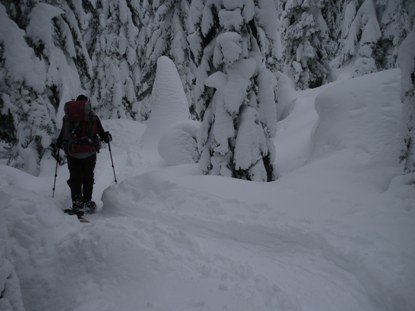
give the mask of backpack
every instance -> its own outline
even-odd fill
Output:
[[[83,100],[85,101],[70,101],[66,103],[64,107],[65,115],[63,119],[64,137],[63,142],[64,140],[63,146],[66,154],[79,158],[87,157],[97,152],[99,152],[101,145],[97,135],[97,116],[92,111],[89,101]]]

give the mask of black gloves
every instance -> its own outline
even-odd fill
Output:
[[[62,147],[62,141],[58,140],[55,144],[55,145],[57,149],[61,149]]]
[[[57,153],[58,155],[59,149],[57,145],[57,142],[52,142],[50,145],[51,152],[53,157],[56,158]]]
[[[52,142],[50,146],[51,150],[51,153],[52,157],[56,159],[59,165],[63,165],[65,163],[64,158],[64,157],[60,155],[60,148],[62,147],[62,143],[58,141],[56,142]]]
[[[112,136],[109,132],[105,132],[105,134],[103,138],[103,141],[106,143],[108,143],[112,141]]]

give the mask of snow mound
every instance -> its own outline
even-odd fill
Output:
[[[149,151],[157,151],[158,143],[163,134],[167,132],[172,125],[178,121],[189,119],[189,113],[187,99],[178,73],[175,65],[168,57],[163,56],[158,59],[156,76],[151,97],[152,105],[152,111],[148,122],[148,126],[142,137],[142,146]]]
[[[61,277],[65,277],[65,266],[60,264],[61,258],[57,249],[58,242],[71,234],[75,229],[74,224],[80,223],[73,217],[64,217],[62,212],[51,197],[46,196],[44,192],[38,193],[37,191],[23,190],[13,185],[13,180],[21,180],[21,174],[17,169],[13,169],[5,178],[10,186],[0,188],[0,278],[0,289],[2,293],[0,297],[0,310],[25,310],[23,304],[31,310],[41,310],[64,309],[71,300],[72,294],[65,293],[67,288],[63,284]],[[71,289],[76,291],[76,295],[81,295],[74,285]],[[12,308],[8,308],[7,301],[8,299]],[[44,294],[54,292],[51,296]],[[37,184],[43,183],[36,179]],[[55,291],[56,287],[61,289]],[[8,294],[3,297],[3,293]],[[5,302],[2,298],[6,298]]]
[[[199,122],[190,120],[186,120],[177,123],[171,127],[169,131],[164,134],[159,141],[158,150],[161,156],[168,165],[177,165],[181,164],[194,163],[198,161],[200,156],[197,144],[197,132],[200,126]]]
[[[359,161],[367,162],[374,161],[395,161],[399,158],[396,152],[399,148],[397,136],[399,132],[398,123],[401,108],[400,99],[399,70],[390,70],[357,78],[340,84],[336,84],[319,94],[315,101],[315,106],[319,119],[312,138],[312,145],[311,160],[319,157],[329,155],[339,150],[350,149],[354,151]]]
[[[0,176],[1,174],[0,183],[0,188],[12,186],[10,187],[17,187],[25,189],[36,190],[42,186],[38,184],[39,179],[30,174],[5,165],[0,165]]]
[[[24,308],[21,290],[19,280],[16,274],[16,272],[11,262],[7,259],[2,256],[0,258],[0,289],[2,289],[2,294],[0,298],[0,310],[9,311],[24,311]],[[6,245],[6,241],[1,241],[2,245]]]

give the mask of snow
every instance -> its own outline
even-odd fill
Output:
[[[217,36],[215,49],[213,57],[213,62],[215,67],[219,67],[219,65],[223,63],[231,65],[232,64],[239,59],[242,52],[242,39],[239,33],[233,32],[225,32]]]
[[[236,31],[240,30],[243,24],[243,18],[241,14],[240,10],[229,11],[227,10],[220,10],[218,16],[219,14],[220,25],[222,25],[225,29],[229,31],[236,30]]]
[[[400,70],[390,70],[297,93],[292,112],[279,123],[275,141],[280,179],[269,183],[250,182],[223,177],[198,175],[197,164],[167,166],[140,148],[140,141],[150,125],[127,120],[105,120],[102,125],[113,134],[112,151],[118,183],[114,185],[109,152],[104,148],[98,156],[94,195],[99,211],[89,217],[92,223],[82,224],[61,211],[70,204],[66,166],[59,167],[55,198],[51,198],[55,164],[52,159],[44,158],[39,177],[34,177],[10,167],[0,165],[0,307],[5,310],[23,310],[22,297],[26,310],[170,310],[365,310],[415,310],[415,246],[413,242],[415,223],[415,192],[408,175],[403,175],[394,153],[401,108],[399,97]],[[172,93],[159,92],[160,102]]]
[[[401,160],[404,160],[405,164],[405,171],[411,172],[415,172],[415,148],[413,143],[415,139],[415,87],[414,83],[415,61],[415,55],[413,47],[415,42],[415,30],[413,30],[402,43],[399,52],[399,62],[401,69],[401,99],[403,103],[402,116],[402,132],[404,137],[403,142],[404,142],[401,155]]]
[[[266,153],[266,145],[265,138],[262,132],[262,128],[254,121],[257,120],[257,112],[254,108],[247,106],[241,113],[241,119],[235,145],[235,163],[236,169],[248,169],[253,163],[257,163],[261,158],[261,153]],[[264,168],[261,176],[266,178],[266,172]],[[265,180],[260,178],[252,180]]]
[[[377,19],[376,10],[373,0],[365,0],[357,11],[354,2],[351,2],[347,5],[341,33],[343,49],[344,50],[341,54],[340,61],[342,65],[346,65],[350,62],[353,69],[353,77],[359,76],[377,71],[374,56],[374,47],[382,36],[381,30]],[[338,62],[340,60],[335,58],[334,63]]]
[[[200,157],[197,142],[197,133],[200,127],[200,123],[192,120],[186,120],[175,123],[160,139],[158,146],[158,151],[161,157],[163,158],[167,165],[175,165],[191,163],[197,163]]]
[[[411,80],[411,74],[415,67],[415,60],[413,47],[415,46],[415,30],[413,30],[407,37],[400,47],[399,62],[402,68],[402,87],[401,92],[402,90],[401,96],[404,97],[406,92],[414,88],[413,81],[413,77]]]
[[[367,77],[356,78],[331,87],[317,96],[315,103],[319,119],[314,135],[312,157],[320,157],[344,149],[353,150],[361,159],[374,160],[398,159],[399,146],[398,131],[400,119],[400,110],[396,108],[400,106],[400,70],[382,72],[371,78],[372,82],[368,84]],[[375,102],[369,99],[383,93],[385,88],[389,90]],[[390,137],[396,138],[392,141]]]
[[[176,122],[186,120],[190,118],[190,114],[188,110],[188,105],[181,81],[175,65],[167,56],[161,56],[157,62],[157,71],[151,99],[152,105],[152,112],[148,121],[148,126],[144,134],[141,142],[143,149],[145,149],[149,152],[157,152],[158,143],[164,133]]]
[[[65,31],[63,40],[66,42],[64,49],[57,47],[54,38],[56,36],[53,23],[50,21],[57,17],[64,14],[62,10],[50,5],[43,3],[37,3],[29,15],[30,21],[26,29],[26,34],[37,45],[43,44],[46,47],[44,53],[47,57],[47,63],[46,84],[59,86],[61,94],[59,99],[60,101],[58,116],[59,124],[64,114],[63,109],[63,103],[69,100],[73,99],[74,95],[82,92],[79,75],[71,58],[76,58],[75,47],[72,36],[67,24],[61,26]],[[65,51],[69,55],[64,55]]]
[[[24,81],[28,86],[32,87],[36,90],[40,90],[44,86],[46,78],[45,69],[41,61],[37,59],[32,50],[23,39],[24,35],[23,31],[17,27],[17,25],[8,18],[5,7],[0,3],[0,30],[0,42],[4,42],[5,67],[9,72],[13,72],[13,78],[18,81]]]
[[[277,89],[278,87],[277,95],[277,117],[278,121],[282,120],[289,115],[293,108],[294,104],[296,100],[295,89],[293,81],[286,75],[278,71],[277,75]]]

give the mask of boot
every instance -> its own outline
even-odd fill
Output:
[[[75,198],[73,201],[71,209],[65,209],[64,212],[70,215],[77,215],[78,218],[82,217],[84,214],[84,209],[82,201],[78,198]]]
[[[93,201],[89,201],[84,203],[84,209],[85,213],[90,214],[91,214],[95,213],[96,209],[96,203]]]
[[[76,216],[80,217],[84,216],[84,211],[83,204],[81,200],[74,200],[72,206],[72,213],[78,215]]]

